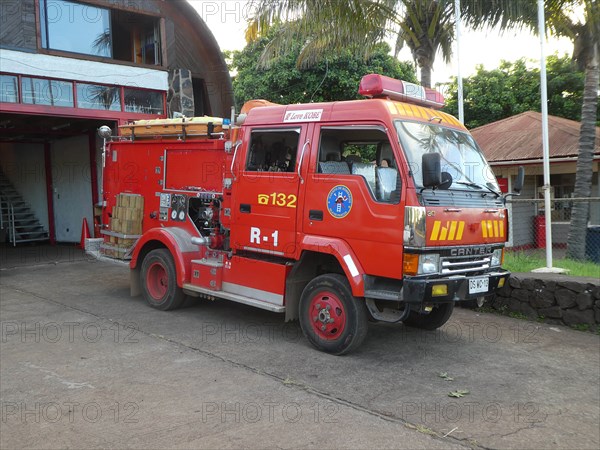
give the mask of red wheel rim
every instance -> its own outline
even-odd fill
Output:
[[[154,300],[159,301],[163,299],[168,290],[168,275],[164,266],[159,262],[154,262],[148,270],[146,278],[146,284],[149,294]]]
[[[312,325],[313,329],[320,338],[326,340],[334,340],[338,338],[344,330],[346,322],[346,316],[343,304],[337,296],[330,292],[327,291],[319,293],[312,298],[309,309],[309,318]]]

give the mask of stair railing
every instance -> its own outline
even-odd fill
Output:
[[[9,202],[9,223],[11,231],[11,235],[13,246],[16,247],[16,234],[15,223],[14,208],[12,202]]]
[[[6,198],[0,196],[0,229],[5,229],[5,225],[8,230],[9,240],[15,247],[17,242],[16,237],[16,232],[15,219],[14,208],[13,203]],[[3,218],[6,213],[6,220]]]
[[[0,195],[0,230],[3,230],[4,228],[4,203],[5,203],[4,199],[2,195]]]

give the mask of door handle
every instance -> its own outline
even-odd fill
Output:
[[[310,140],[307,140],[303,146],[301,151],[300,158],[298,164],[298,171],[297,173],[300,180],[301,185],[302,184],[304,183],[304,179],[301,175],[301,168],[306,148],[310,145]]]
[[[310,220],[321,221],[323,220],[323,211],[321,210],[310,210],[309,213],[309,218]]]
[[[251,205],[249,204],[240,204],[240,212],[243,213],[251,213]]]

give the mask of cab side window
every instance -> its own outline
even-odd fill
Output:
[[[295,170],[300,132],[300,128],[292,129],[252,130],[245,170],[259,172],[294,172]]]
[[[384,130],[380,127],[330,127],[322,128],[319,145],[319,154],[317,172],[332,175],[353,175],[362,177],[369,189],[374,199],[379,202],[398,203],[400,199],[401,182],[396,160],[389,140]]]

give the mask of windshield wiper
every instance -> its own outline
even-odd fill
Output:
[[[478,189],[482,189],[484,188],[495,195],[497,199],[498,198],[502,195],[498,192],[492,189],[488,186],[487,185],[483,186],[473,182],[459,181],[454,181],[454,183],[459,184]],[[483,196],[487,195],[488,194],[484,193]]]
[[[481,187],[479,184],[472,182],[459,181],[455,181],[452,183],[464,185],[475,188],[480,189],[482,189],[482,185]]]

